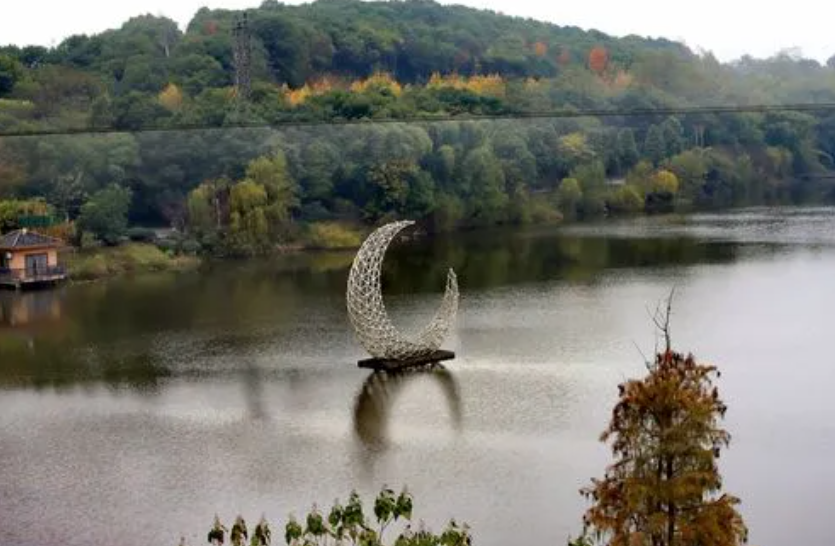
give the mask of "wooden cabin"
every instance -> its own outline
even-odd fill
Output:
[[[59,262],[59,251],[65,247],[62,241],[26,229],[22,229],[0,236],[0,287],[10,287],[18,289],[47,284],[53,284],[65,280],[67,276],[65,267]]]

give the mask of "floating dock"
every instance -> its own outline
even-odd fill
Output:
[[[358,367],[380,371],[391,371],[400,370],[417,367],[454,359],[456,354],[452,351],[442,350],[438,350],[422,356],[399,360],[380,358],[371,358],[358,361]]]

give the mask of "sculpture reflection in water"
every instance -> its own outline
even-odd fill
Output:
[[[269,418],[269,414],[264,399],[264,379],[262,369],[249,357],[243,370],[243,379],[242,383],[248,418],[253,421],[262,421]]]
[[[453,430],[460,432],[462,424],[462,405],[459,387],[454,374],[440,363],[435,363],[424,367],[417,367],[394,371],[374,371],[366,380],[356,398],[353,418],[355,435],[362,447],[362,461],[366,471],[371,470],[376,459],[389,447],[388,428],[390,416],[397,396],[411,383],[420,378],[429,379],[440,387],[447,404]]]

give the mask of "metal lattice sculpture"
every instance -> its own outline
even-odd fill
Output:
[[[360,343],[373,357],[391,360],[403,360],[426,356],[438,350],[448,333],[457,313],[459,295],[456,275],[452,269],[448,271],[446,289],[441,306],[431,322],[412,340],[405,339],[390,321],[384,305],[381,288],[381,268],[385,253],[390,243],[400,231],[415,223],[411,221],[401,221],[385,225],[377,229],[364,241],[355,258],[349,276],[347,290],[347,305],[349,317]]]

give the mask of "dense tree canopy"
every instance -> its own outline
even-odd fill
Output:
[[[127,230],[127,216],[131,198],[131,191],[114,184],[96,192],[91,197],[82,207],[78,220],[78,226],[82,233],[89,233],[106,244],[114,245],[118,243],[121,237],[125,235]]]
[[[502,223],[521,223],[574,216],[835,200],[835,187],[825,173],[835,167],[835,114],[829,111],[712,114],[686,110],[693,106],[835,102],[835,68],[786,54],[725,64],[671,41],[607,35],[428,1],[390,2],[327,0],[293,6],[269,0],[249,13],[252,42],[252,91],[248,102],[236,93],[231,30],[240,12],[201,9],[183,32],[168,18],[137,16],[119,28],[93,36],[72,36],[54,48],[0,47],[0,132],[7,134],[92,128],[131,131],[104,135],[0,138],[0,199],[43,197],[59,214],[75,219],[90,196],[112,183],[132,191],[129,219],[132,223],[167,224],[206,233],[206,226],[241,229],[250,252],[269,241],[292,237],[294,224],[325,220],[377,221],[402,216],[423,219],[435,229]],[[466,121],[465,116],[591,109],[679,109],[680,115],[581,117],[486,122]],[[407,123],[276,129],[232,129],[230,125],[360,120],[411,120]],[[267,239],[249,237],[266,225]],[[253,197],[266,193],[264,204]]]

